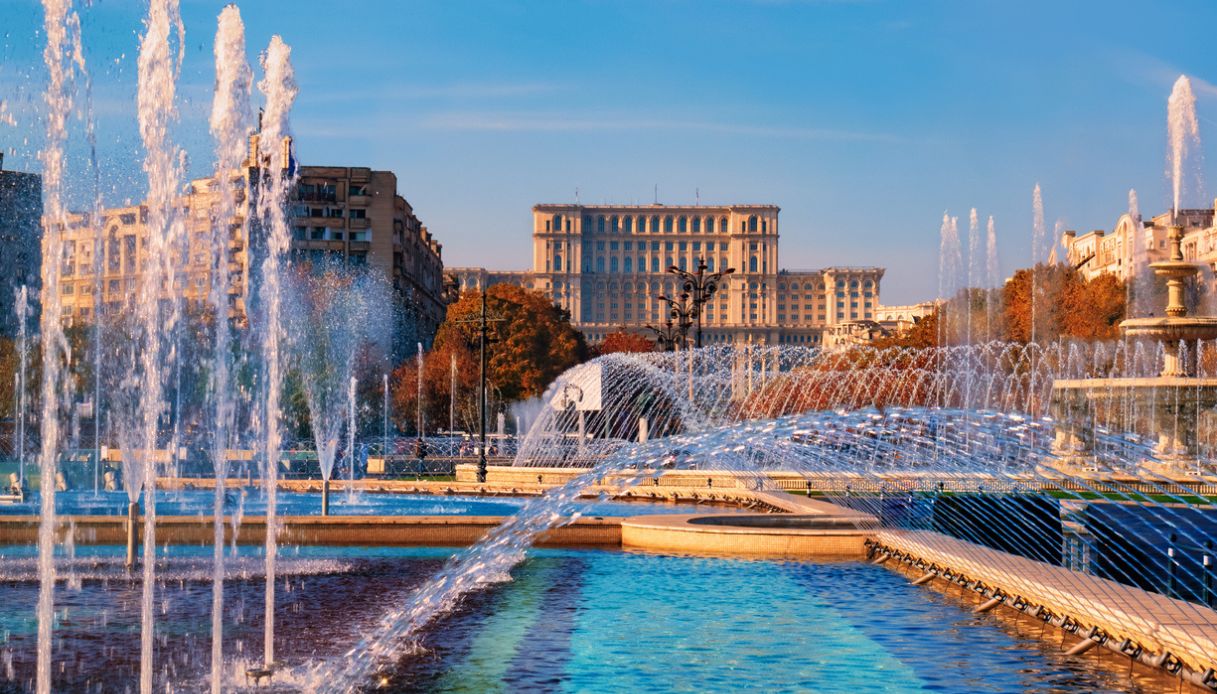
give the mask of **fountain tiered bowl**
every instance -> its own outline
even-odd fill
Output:
[[[1197,432],[1200,420],[1207,413],[1217,413],[1217,379],[1196,377],[1195,356],[1200,340],[1217,340],[1217,316],[1188,316],[1184,299],[1185,281],[1199,274],[1200,265],[1182,260],[1182,228],[1174,225],[1169,232],[1170,260],[1149,264],[1156,275],[1166,280],[1167,298],[1166,315],[1125,319],[1119,327],[1126,338],[1159,342],[1163,347],[1163,368],[1159,376],[1147,377],[1068,379],[1053,382],[1051,409],[1059,424],[1053,449],[1058,458],[1045,469],[1072,475],[1110,476],[1137,471],[1111,469],[1093,448],[1095,420],[1111,423],[1128,432],[1149,429],[1157,438],[1154,457],[1139,463],[1144,472],[1175,478],[1214,475],[1217,469],[1212,460],[1200,459]]]

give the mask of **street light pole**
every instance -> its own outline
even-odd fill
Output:
[[[682,298],[687,297],[691,300],[691,317],[696,321],[695,346],[699,348],[702,346],[702,307],[711,300],[719,289],[724,277],[734,273],[734,268],[727,268],[719,272],[707,274],[708,267],[703,258],[698,258],[696,272],[689,272],[676,266],[669,267],[668,272],[681,278],[683,291]]]
[[[678,346],[685,346],[687,342],[689,329],[692,325],[692,321],[697,308],[689,304],[689,297],[688,293],[683,293],[676,299],[661,295],[657,298],[668,304],[669,326],[674,320],[679,332],[679,341]]]
[[[674,325],[670,316],[663,327],[657,327],[649,324],[644,327],[656,334],[656,341],[663,351],[674,351],[678,339],[680,335],[679,327]]]
[[[487,463],[486,448],[487,444],[486,421],[486,409],[487,405],[486,390],[486,381],[487,359],[486,354],[487,332],[487,293],[485,289],[481,292],[479,342],[480,357],[479,414],[479,433],[480,439],[477,478],[478,483],[485,483],[487,478]]]

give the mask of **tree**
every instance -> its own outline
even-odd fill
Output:
[[[905,332],[876,340],[874,345],[878,349],[897,347],[923,349],[937,347],[939,343],[940,322],[941,308],[935,308],[933,312],[925,316],[914,319],[914,324]]]
[[[1003,312],[1009,341],[1027,343],[1033,338],[1038,342],[1053,341],[1061,337],[1091,340],[1113,339],[1119,336],[1119,324],[1125,316],[1125,283],[1114,276],[1105,274],[1088,280],[1068,266],[1039,264],[1033,268],[1018,270],[1006,285],[1003,292]]]
[[[655,343],[641,335],[621,329],[607,335],[604,339],[594,350],[599,355],[614,353],[638,353],[655,351]]]
[[[541,293],[512,285],[498,284],[487,289],[487,312],[496,321],[489,323],[490,339],[487,350],[488,412],[500,409],[503,404],[538,396],[564,371],[586,360],[588,349],[583,337],[570,323],[569,314]],[[424,425],[428,430],[447,425],[451,390],[451,361],[457,360],[457,391],[452,401],[457,403],[458,424],[470,429],[476,428],[479,367],[478,340],[481,293],[470,290],[448,307],[446,319],[437,332],[433,348],[424,358],[423,371]],[[402,431],[416,430],[418,386],[418,357],[412,357],[400,365],[391,376],[394,420]]]

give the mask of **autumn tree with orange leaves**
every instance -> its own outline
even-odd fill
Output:
[[[1105,274],[1088,280],[1069,266],[1040,264],[1033,268],[1018,270],[1003,289],[1003,312],[1007,340],[1024,343],[1031,341],[1033,334],[1037,342],[1053,341],[1062,337],[1087,340],[1103,340],[1119,338],[1119,324],[1125,317],[1126,292],[1125,283],[1113,275]]]
[[[655,343],[642,335],[624,330],[618,330],[605,336],[604,340],[594,348],[594,352],[599,355],[615,353],[638,353],[655,351]]]
[[[497,320],[490,323],[487,372],[489,412],[500,410],[507,403],[538,396],[559,374],[588,358],[588,349],[583,337],[570,323],[569,314],[543,294],[513,285],[497,284],[487,289],[487,313]],[[432,350],[424,356],[423,375],[424,429],[447,428],[450,399],[456,405],[457,425],[470,430],[476,426],[479,367],[478,354],[478,323],[481,307],[481,293],[469,290],[448,307],[446,318],[437,333]],[[392,395],[398,430],[414,432],[417,428],[418,363],[416,356],[400,365],[392,376]],[[451,365],[454,358],[457,364],[456,390],[453,398]]]

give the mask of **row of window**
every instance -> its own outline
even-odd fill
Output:
[[[584,215],[582,219],[582,232],[589,232],[593,230],[600,233],[729,233],[728,217],[676,215],[634,215]],[[769,229],[769,220],[752,214],[746,219],[741,219],[739,231],[768,233]],[[561,214],[555,214],[545,221],[545,232],[559,231],[572,232],[572,219]]]

